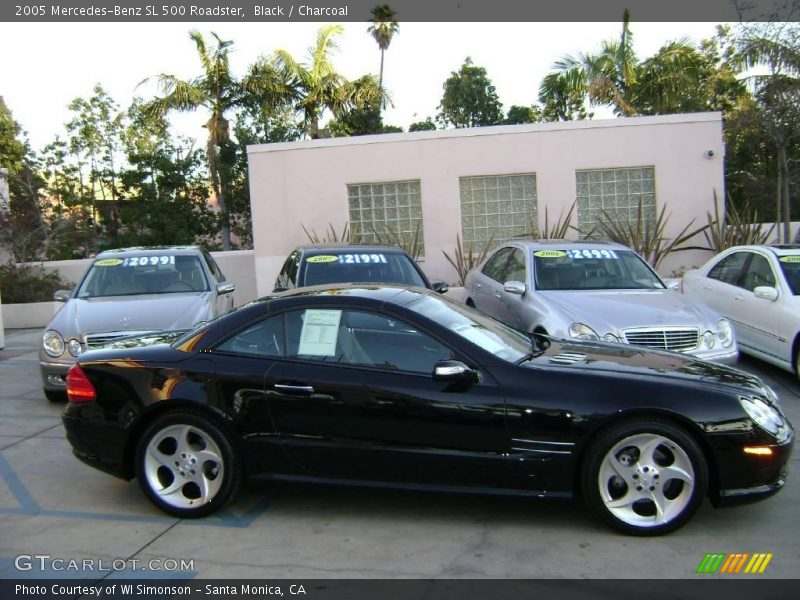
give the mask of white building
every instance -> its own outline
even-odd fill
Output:
[[[706,212],[713,213],[714,193],[724,199],[722,113],[715,112],[591,121],[566,122],[340,138],[250,146],[248,150],[256,274],[259,296],[269,293],[283,261],[294,246],[309,242],[302,227],[322,233],[331,226],[340,233],[347,221],[367,234],[385,229],[410,233],[421,227],[425,248],[420,263],[430,278],[453,282],[457,276],[441,251],[453,254],[457,235],[477,248],[490,238],[498,242],[527,232],[532,218],[543,226],[546,210],[551,223],[578,201],[573,224],[586,231],[600,218],[601,208],[621,218],[635,218],[639,201],[643,201],[648,217],[653,220],[664,204],[671,215],[667,235],[677,235],[692,219],[696,228],[706,223]],[[687,252],[672,254],[661,266],[663,275],[683,265],[700,265],[707,255]]]

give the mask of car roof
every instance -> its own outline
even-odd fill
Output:
[[[297,288],[276,294],[267,298],[274,300],[297,298],[320,297],[343,298],[356,298],[372,300],[381,302],[390,301],[394,304],[404,305],[424,295],[438,296],[426,288],[378,283],[374,284],[363,283],[343,284],[338,283]]]
[[[794,255],[800,254],[800,244],[778,244],[770,245],[764,244],[762,245],[747,245],[735,246],[728,249],[729,251],[750,250],[755,250],[768,251],[777,256]]]
[[[322,244],[309,244],[298,246],[296,250],[302,250],[304,254],[320,254],[326,252],[339,252],[349,249],[372,253],[376,252],[389,253],[387,252],[398,253],[406,253],[403,249],[397,246],[379,245],[344,243],[326,243]]]
[[[588,249],[601,247],[605,248],[625,250],[632,250],[628,247],[620,243],[598,240],[578,240],[556,239],[535,240],[531,239],[527,240],[523,239],[521,240],[510,240],[506,244],[516,244],[530,250],[545,249],[556,247],[564,248],[568,247],[572,249]]]
[[[120,256],[128,254],[146,255],[157,254],[162,254],[166,251],[176,254],[198,254],[203,251],[199,246],[176,245],[166,245],[164,246],[155,246],[133,247],[122,248],[105,250],[99,253],[95,258],[101,258],[113,256]]]

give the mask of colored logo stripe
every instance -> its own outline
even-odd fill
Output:
[[[722,564],[726,556],[724,553],[707,553],[701,562],[696,572],[699,573],[716,573]]]
[[[704,557],[697,569],[696,573],[707,574],[740,574],[744,568],[744,573],[749,574],[759,574],[764,573],[773,556],[773,553],[755,553],[751,555],[750,553],[707,553]]]
[[[774,555],[771,553],[766,554],[762,553],[760,554],[754,554],[748,565],[745,569],[745,573],[763,573]]]

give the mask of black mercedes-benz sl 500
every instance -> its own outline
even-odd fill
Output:
[[[794,435],[773,391],[757,378],[737,370],[673,353],[650,351],[628,345],[553,339],[526,335],[427,289],[355,285],[333,288],[307,288],[258,300],[186,334],[126,340],[83,354],[68,375],[69,402],[62,419],[77,458],[124,479],[137,477],[146,496],[164,511],[184,518],[207,515],[232,499],[247,476],[281,480],[539,496],[583,496],[591,508],[610,525],[628,534],[651,535],[672,531],[687,522],[707,495],[714,505],[764,498],[783,487]]]

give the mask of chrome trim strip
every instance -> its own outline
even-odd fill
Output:
[[[530,449],[528,448],[511,447],[511,450],[514,450],[526,452],[531,452],[549,454],[554,454],[569,455],[573,453],[570,451],[545,450]]]
[[[518,438],[512,438],[512,441],[518,442],[538,444],[557,445],[570,446],[574,446],[576,443],[561,442],[543,441],[533,440]]]

